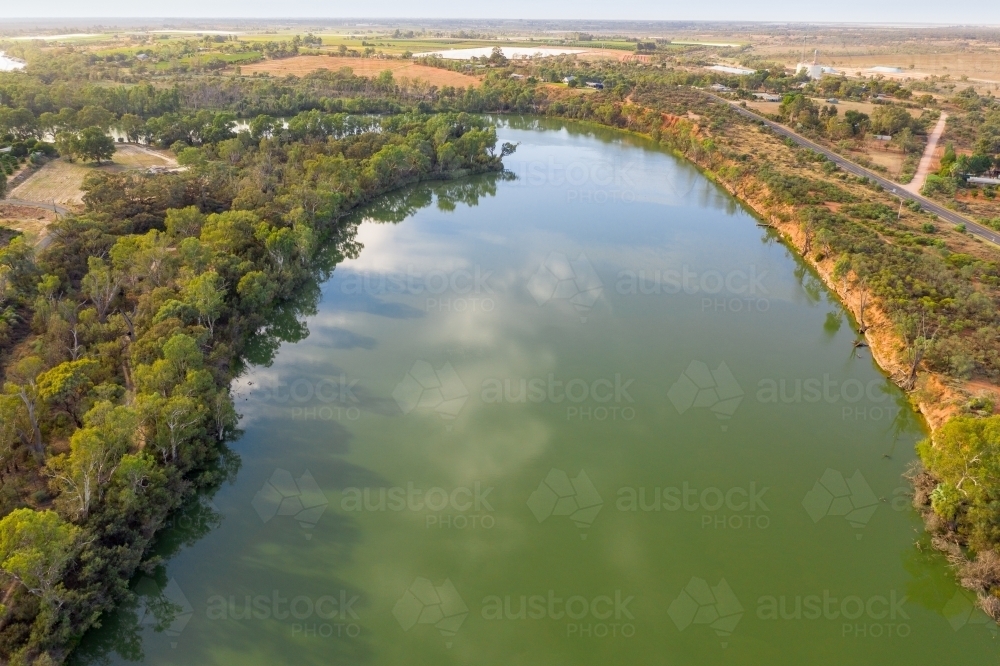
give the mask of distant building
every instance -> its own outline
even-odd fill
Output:
[[[576,80],[576,76],[567,76],[562,79],[562,83],[568,84],[571,82]]]
[[[706,69],[738,76],[746,76],[754,74],[756,70],[722,65],[716,65],[708,66]]]
[[[826,101],[829,104],[839,104],[839,100],[836,98],[827,98]]]
[[[763,101],[770,102],[781,102],[783,98],[779,95],[767,93],[753,93],[754,97]]]
[[[1000,185],[1000,178],[996,178],[978,177],[973,176],[968,178],[968,182],[973,184],[990,185]]]
[[[814,53],[814,59],[812,63],[803,62],[799,62],[796,67],[796,74],[805,71],[810,79],[817,80],[821,79],[824,74],[836,74],[840,72],[831,67],[822,65],[818,63],[818,49]]]
[[[885,141],[887,142],[892,140],[892,136],[890,135],[885,135],[875,134],[877,135],[873,135],[875,140],[880,141]]]
[[[717,83],[715,83],[710,86],[711,90],[718,92],[730,92],[732,89],[727,86]]]
[[[592,82],[588,81],[587,83],[586,81],[586,86],[591,88],[598,89],[604,89],[604,84],[601,82]]]

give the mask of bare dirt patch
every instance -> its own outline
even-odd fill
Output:
[[[887,169],[887,175],[894,180],[898,180],[906,154],[885,142],[874,140],[867,140],[862,143],[862,151],[852,151],[851,155],[855,160],[859,155],[866,158],[872,163]]]
[[[432,85],[461,87],[476,86],[480,83],[479,79],[469,75],[419,64],[405,60],[362,58],[350,58],[319,56],[298,56],[290,58],[270,60],[241,67],[241,73],[246,74],[264,72],[279,76],[289,75],[300,76],[319,70],[337,70],[348,67],[358,76],[373,77],[387,70],[392,71],[394,77],[404,77],[414,80],[422,80]]]
[[[152,149],[147,147],[130,144],[117,144],[113,162],[117,165],[126,169],[140,169],[158,166],[174,168],[178,163],[172,153]]]
[[[845,71],[850,77],[860,71],[864,74],[866,69],[877,66],[899,67],[903,69],[902,73],[880,72],[884,77],[900,80],[911,79],[920,80],[930,75],[945,76],[950,75],[953,79],[960,80],[962,76],[967,76],[970,80],[984,82],[1000,82],[1000,59],[995,54],[983,51],[964,52],[956,48],[950,52],[938,53],[910,53],[867,55],[844,55],[830,54],[829,59],[835,68]]]
[[[8,205],[0,202],[0,227],[16,230],[22,232],[31,244],[36,244],[42,237],[48,224],[56,219],[57,215],[51,210]]]
[[[611,60],[616,60],[622,62],[627,62],[648,63],[651,59],[649,55],[638,55],[632,51],[626,51],[618,49],[587,49],[582,52],[575,55],[577,58],[584,61]]]

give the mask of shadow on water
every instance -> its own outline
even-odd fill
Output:
[[[211,497],[221,487],[221,482],[193,497],[172,514],[157,537],[152,552],[131,582],[131,593],[112,614],[102,618],[100,627],[89,632],[71,657],[69,664],[80,665],[113,664],[113,656],[131,662],[144,661],[143,634],[146,629],[176,637],[191,618],[193,609],[176,582],[168,578],[165,562],[184,548],[190,546],[221,525],[222,516],[212,503]],[[214,471],[222,472],[224,480],[233,483],[240,466],[240,458],[226,446]]]
[[[823,327],[825,332],[828,337],[832,338],[836,336],[842,326],[843,318],[840,312],[836,311],[831,311],[826,314],[826,316]]]
[[[71,664],[107,664],[122,660],[139,663],[144,660],[143,634],[148,630],[176,638],[196,613],[176,581],[168,577],[166,562],[185,548],[192,545],[221,525],[222,517],[211,500],[224,482],[234,483],[241,464],[239,455],[224,445],[214,470],[221,482],[205,489],[172,514],[156,539],[150,554],[131,583],[131,595],[114,612],[103,618],[100,627],[89,632],[71,657]],[[310,278],[291,298],[275,306],[266,322],[248,342],[240,366],[256,365],[269,366],[281,344],[302,341],[309,333],[305,318],[316,314],[321,293],[320,286],[344,258],[357,256],[361,246],[355,242],[356,225],[347,224],[334,231],[317,255]],[[360,663],[368,651],[361,642],[344,638],[351,643],[332,651],[326,663]],[[356,530],[344,529],[333,532],[345,538],[338,550],[347,553],[357,540]],[[346,453],[346,445],[336,453]],[[344,341],[358,340],[341,336]]]
[[[825,286],[823,284],[806,264],[800,260],[793,272],[798,280],[810,304],[816,304],[821,302]]]
[[[358,349],[373,350],[377,344],[376,338],[369,336],[356,334],[346,329],[338,327],[323,328],[323,332],[327,338],[331,347],[337,349]]]
[[[911,576],[906,588],[906,593],[909,600],[944,617],[954,631],[969,635],[973,632],[981,632],[996,640],[1000,632],[997,624],[978,607],[974,593],[955,585],[954,575],[939,552],[933,549],[925,532],[912,548],[906,550],[902,556],[903,566]]]
[[[516,180],[517,176],[509,172],[483,174],[459,180],[426,182],[409,186],[388,194],[349,216],[346,221],[356,235],[357,226],[363,222],[389,223],[396,224],[433,205],[440,211],[451,212],[461,205],[476,207],[482,198],[496,196],[498,182]],[[386,276],[382,274],[372,277],[348,271],[341,277],[334,277],[325,293],[325,299],[338,310],[346,312],[362,312],[392,319],[415,319],[425,317],[427,312],[411,305],[381,297],[391,291],[385,284]],[[354,343],[358,339],[347,330],[340,339],[365,349],[374,348]]]
[[[246,344],[240,366],[270,366],[281,344],[299,342],[309,335],[307,324],[303,319],[317,314],[321,293],[321,284],[330,278],[336,266],[347,258],[356,258],[362,249],[356,238],[357,228],[355,224],[344,224],[337,227],[317,253],[312,264],[312,273],[308,280],[298,288],[295,294],[289,294],[287,299],[276,304],[267,321]]]
[[[456,180],[427,182],[415,184],[385,195],[348,217],[349,222],[356,224],[362,221],[387,222],[396,224],[412,216],[418,211],[436,203],[438,210],[449,212],[455,210],[460,203],[472,207],[476,206],[483,197],[495,197],[499,181],[511,180],[516,177],[509,172],[493,172]]]
[[[151,552],[130,585],[131,593],[114,612],[102,618],[101,626],[87,633],[69,660],[75,666],[145,661],[144,642],[151,633],[164,635],[175,647],[186,627],[193,621],[201,624],[200,632],[212,631],[219,636],[207,639],[222,644],[232,639],[233,624],[196,608],[168,572],[167,562],[220,526],[223,519],[212,500],[224,481],[234,485],[241,462],[236,452],[224,446],[217,463],[220,482],[198,494],[173,513],[156,539]],[[459,205],[475,206],[483,196],[495,196],[497,181],[513,178],[512,174],[486,174],[461,180],[419,184],[385,196],[338,224],[315,257],[310,278],[285,300],[276,304],[267,320],[246,345],[239,367],[270,366],[282,344],[299,342],[311,335],[306,319],[316,315],[322,294],[321,285],[330,279],[338,265],[347,258],[357,258],[364,247],[355,239],[360,221],[398,222],[435,203],[441,211],[452,211]],[[284,545],[286,561],[297,562],[296,575],[305,578],[309,590],[332,589],[349,597],[358,597],[357,609],[367,606],[366,594],[342,580],[331,581],[330,572],[349,564],[362,535],[355,518],[328,512],[323,540],[334,543],[301,542]],[[309,442],[326,441],[322,455],[316,450],[297,461],[311,467],[332,466],[332,490],[386,484],[386,480],[376,473],[338,458],[350,452],[350,433],[341,425],[317,422],[285,433],[285,444],[301,452],[310,451]],[[333,635],[323,645],[322,654],[301,657],[299,663],[334,664],[361,664],[370,661],[372,651],[363,630],[355,636]],[[335,326],[318,329],[335,349],[371,349],[376,345],[375,339]],[[275,633],[265,643],[274,663],[282,663],[290,653],[288,626],[271,623],[256,623],[253,630]],[[233,619],[250,610],[253,589],[208,597],[217,602],[216,612]],[[424,314],[408,306],[383,302],[375,297],[361,309],[390,317],[410,318]],[[354,388],[362,410],[379,413],[394,413],[389,402]]]

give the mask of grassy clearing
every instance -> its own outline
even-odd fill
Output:
[[[113,164],[101,168],[112,168],[116,165],[121,168],[130,169],[143,169],[155,166],[165,166],[172,167],[177,166],[177,162],[172,153],[129,144],[117,144]]]
[[[74,163],[70,163],[62,159],[49,162],[8,194],[9,198],[45,203],[55,203],[71,209],[83,208],[81,187],[86,175],[97,167]]]
[[[100,166],[78,162],[70,163],[63,159],[54,160],[46,164],[34,174],[9,193],[8,197],[30,201],[44,203],[55,203],[71,209],[80,209],[83,204],[82,184],[87,175],[95,170],[112,171],[135,169],[144,169],[154,166],[177,166],[176,160],[168,153],[131,145],[118,144],[113,161]]]

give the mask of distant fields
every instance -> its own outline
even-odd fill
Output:
[[[301,76],[310,72],[324,69],[329,70],[337,70],[348,67],[357,75],[371,77],[387,70],[392,71],[394,76],[421,80],[433,85],[463,87],[479,85],[479,80],[475,77],[453,71],[417,64],[408,60],[365,58],[348,58],[325,56],[296,56],[296,57],[272,60],[242,66],[241,71],[244,75],[262,71],[277,76],[292,75]]]

